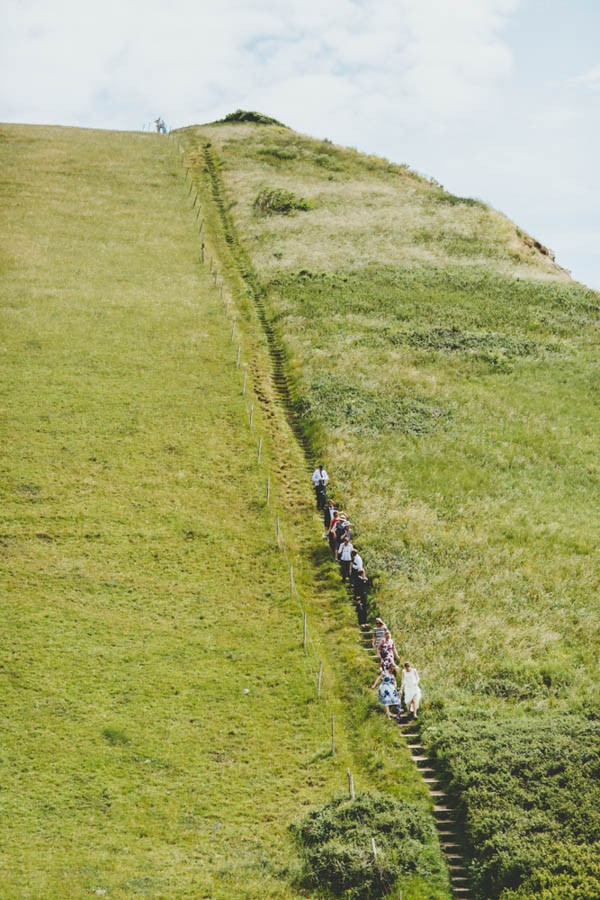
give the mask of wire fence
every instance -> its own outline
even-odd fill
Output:
[[[307,610],[296,582],[296,575],[300,572],[301,561],[286,540],[279,510],[275,501],[270,471],[272,466],[269,443],[264,440],[260,418],[260,404],[251,377],[249,385],[248,367],[244,357],[244,334],[238,323],[238,310],[234,294],[220,270],[218,262],[218,252],[209,235],[205,223],[206,218],[190,167],[186,163],[185,153],[174,134],[170,131],[168,136],[178,151],[181,164],[184,170],[184,183],[188,186],[187,195],[200,242],[200,262],[207,267],[212,279],[214,289],[218,291],[226,319],[231,321],[229,345],[233,348],[234,366],[240,372],[241,390],[249,429],[256,437],[256,463],[264,475],[264,501],[272,516],[273,539],[280,551],[289,573],[289,598],[295,602],[299,611],[298,632],[304,652],[305,668],[308,678],[316,693],[318,712],[330,737],[332,757],[336,755],[336,719],[329,702],[333,691],[333,680],[326,668],[311,629]],[[356,794],[353,774],[347,768],[346,775],[349,799],[355,800]],[[375,866],[381,854],[373,836],[370,843],[370,849]],[[359,815],[362,825],[367,826]]]
[[[233,347],[234,366],[240,371],[241,387],[249,430],[256,435],[256,463],[264,474],[264,501],[271,513],[274,540],[284,559],[289,574],[289,598],[296,603],[299,613],[298,633],[302,643],[307,674],[314,687],[319,704],[320,713],[328,729],[331,728],[331,752],[335,755],[335,713],[327,711],[329,695],[332,689],[332,679],[325,665],[312,632],[304,602],[296,581],[301,564],[285,537],[282,522],[282,516],[276,505],[270,471],[272,467],[269,443],[263,434],[259,403],[250,379],[244,353],[244,336],[238,321],[238,311],[235,298],[219,268],[217,251],[207,232],[202,204],[190,167],[186,163],[185,152],[171,131],[169,137],[177,150],[184,173],[184,182],[187,187],[187,195],[201,242],[200,251],[200,262],[207,267],[214,287],[219,293],[225,316],[232,323],[228,343]]]

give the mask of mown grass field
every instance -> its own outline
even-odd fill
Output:
[[[297,880],[300,864],[288,827],[308,810],[345,791],[347,767],[352,769],[358,790],[384,791],[429,810],[427,791],[416,781],[408,755],[361,690],[372,671],[357,644],[353,616],[328,563],[308,555],[318,535],[300,452],[265,402],[256,404],[253,431],[248,428],[249,389],[264,376],[260,337],[248,316],[238,322],[250,379],[246,397],[220,293],[199,260],[199,242],[177,151],[160,136],[3,125],[0,134],[3,161],[2,350],[2,705],[0,853],[2,896],[19,898],[110,897],[306,897]],[[427,845],[428,867],[402,884],[404,900],[448,897],[447,881],[433,836]],[[315,643],[309,659],[302,647],[302,617],[289,594],[289,570],[275,543],[274,512],[279,511]],[[324,697],[317,703],[313,669],[317,656],[324,660]],[[336,715],[336,756],[330,754],[330,714]],[[267,467],[273,472],[271,506],[264,501]],[[257,465],[257,434],[264,435],[262,466]]]
[[[598,295],[571,280],[534,241],[480,201],[454,197],[406,168],[304,137],[277,125],[224,124],[185,129],[181,134],[188,161],[207,183],[201,148],[210,143],[229,216],[273,328],[286,352],[297,407],[316,450],[323,454],[337,495],[352,513],[369,572],[377,578],[377,604],[395,633],[401,650],[420,670],[425,691],[424,737],[459,808],[477,897],[588,898],[600,894],[600,874],[593,860],[598,848],[598,542]],[[289,215],[260,215],[254,199],[264,190],[286,190],[312,206]]]

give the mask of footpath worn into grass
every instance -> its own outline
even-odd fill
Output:
[[[459,811],[475,889],[479,898],[505,897],[587,898],[600,893],[600,875],[593,861],[600,832],[598,782],[598,506],[598,294],[571,281],[543,247],[481,201],[454,196],[407,168],[308,138],[279,125],[231,122],[182,130],[187,162],[208,196],[218,194],[222,232],[286,364],[296,422],[325,460],[336,496],[349,510],[369,573],[376,576],[378,606],[393,629],[402,655],[409,657],[421,672],[426,700],[422,736]]]
[[[274,541],[274,507],[280,504],[282,528],[294,553],[309,543],[306,490],[293,511],[293,485],[305,477],[289,435],[268,430],[266,404],[256,406],[255,431],[248,428],[248,403],[219,292],[199,260],[199,244],[177,154],[167,139],[145,135],[3,125],[1,132],[3,164],[2,348],[2,664],[2,704],[0,857],[3,897],[285,897],[306,895],[294,885],[299,863],[287,827],[306,810],[344,791],[346,767],[352,768],[358,789],[385,789],[428,807],[426,791],[412,780],[409,758],[359,691],[371,674],[355,643],[351,614],[322,557],[307,559],[296,577],[307,607],[315,652],[325,661],[324,698],[317,703],[313,664],[302,647],[302,617],[289,592],[289,571]],[[403,898],[448,897],[447,881],[432,843],[428,873],[405,883]],[[257,434],[263,428],[263,463],[288,467],[272,484],[271,508],[266,506],[265,465],[257,466]],[[259,352],[252,356],[248,385],[261,378]],[[330,714],[336,714],[336,757],[330,755]],[[248,331],[249,347],[261,339]]]

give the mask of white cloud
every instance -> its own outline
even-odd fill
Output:
[[[467,115],[485,99],[486,91],[510,72],[510,55],[497,33],[514,4],[505,0],[330,0],[326,5],[319,0],[222,0],[219,6],[187,0],[119,3],[108,0],[90,16],[90,4],[65,0],[49,5],[43,0],[31,0],[26,5],[14,0],[6,4],[1,105],[12,119],[135,128],[148,112],[159,110],[177,124],[189,123],[196,113],[222,106],[223,112],[240,105],[238,98],[269,100],[276,97],[285,105],[288,91],[295,107],[302,108],[302,82],[318,119],[331,109],[336,97],[352,94],[360,114],[366,114],[374,96],[386,98],[394,115],[415,124]],[[313,88],[318,78],[323,79],[320,91]]]
[[[592,91],[600,91],[600,66],[596,66],[581,75],[571,78],[568,83],[575,87],[582,87]]]
[[[136,129],[161,114],[172,127],[213,120],[239,107],[261,110],[300,130],[410,164],[445,183],[450,190],[486,199],[544,238],[544,225],[561,216],[571,221],[583,216],[600,188],[597,163],[600,135],[596,94],[600,86],[598,59],[573,58],[570,76],[557,83],[553,72],[527,68],[527,41],[539,43],[538,22],[525,15],[527,5],[514,0],[298,0],[221,0],[218,6],[205,0],[104,0],[101,6],[78,0],[3,0],[3,28],[0,38],[0,118],[11,121]],[[530,33],[509,28],[521,15]],[[544,27],[561,28],[556,15]]]

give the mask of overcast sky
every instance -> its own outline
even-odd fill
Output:
[[[210,121],[238,108],[260,110],[303,132],[406,163],[458,194],[481,197],[555,251],[558,262],[571,270],[576,278],[600,290],[600,0],[218,0],[105,0],[101,4],[77,0],[0,0],[0,117],[1,121],[140,130],[161,114],[170,128]]]

